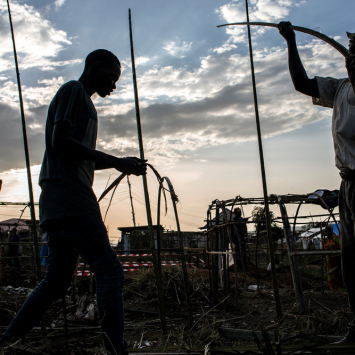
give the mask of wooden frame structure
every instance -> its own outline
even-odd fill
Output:
[[[329,208],[327,202],[335,197],[328,197],[308,198],[311,196],[317,196],[313,193],[302,195],[270,195],[268,199],[269,205],[278,205],[280,212],[280,216],[270,220],[274,222],[282,223],[292,277],[292,281],[295,293],[298,313],[303,315],[306,311],[298,260],[298,256],[317,255],[322,255],[322,290],[323,288],[323,256],[330,254],[339,255],[341,251],[328,251],[324,250],[308,251],[297,251],[294,242],[295,229],[298,219],[310,218],[313,216],[298,216],[299,211],[302,204],[318,204],[328,210],[328,214],[315,215],[314,217],[327,217],[327,224],[330,219],[338,226],[338,222],[332,209]],[[218,276],[219,266],[222,262],[224,271],[223,280],[229,280],[229,274],[226,267],[227,263],[226,260],[231,254],[234,259],[235,280],[236,290],[235,289],[236,310],[238,313],[238,273],[236,265],[236,253],[233,251],[228,251],[226,245],[226,234],[232,246],[230,237],[232,228],[238,223],[255,224],[255,221],[235,222],[231,221],[232,212],[230,212],[229,219],[226,213],[226,207],[230,207],[232,211],[234,207],[253,204],[256,205],[264,205],[264,198],[243,198],[239,196],[233,199],[223,201],[213,200],[207,211],[207,233],[210,247],[207,252],[212,261],[212,268],[210,275],[211,292],[213,297],[213,303],[218,305]],[[296,215],[293,217],[288,216],[286,204],[298,204]],[[223,287],[224,297],[228,296],[226,282],[222,280],[221,285]],[[216,215],[214,227],[212,225],[211,214],[214,209]],[[223,224],[220,224],[220,207],[223,211]],[[276,273],[271,276],[277,280]],[[320,227],[320,234],[323,235],[322,227]],[[243,272],[245,273],[245,268],[242,261]],[[259,220],[258,222],[266,222],[266,220]],[[275,261],[270,258],[271,263]],[[293,223],[293,230],[290,229]],[[281,302],[276,308],[281,306]]]

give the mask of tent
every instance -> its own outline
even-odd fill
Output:
[[[322,249],[322,245],[320,232],[320,228],[312,228],[299,235],[299,239],[303,240],[302,241],[304,251],[308,248],[310,242],[312,241],[315,247],[315,249]],[[333,228],[334,234],[335,232],[338,236],[340,234],[339,229],[338,229],[336,224],[334,223],[335,224],[330,224]],[[324,228],[322,228],[323,232],[324,234]],[[338,223],[339,228],[340,228],[340,224]]]

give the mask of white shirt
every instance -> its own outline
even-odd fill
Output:
[[[335,164],[338,169],[348,169],[355,170],[355,97],[353,89],[348,78],[344,79],[327,78],[321,77],[316,77],[320,94],[320,98],[313,98],[313,104],[325,107],[333,108],[332,125],[332,132],[335,155]]]

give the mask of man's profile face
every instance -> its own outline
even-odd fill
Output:
[[[350,53],[354,54],[355,56],[355,37],[354,37],[350,39],[349,42],[349,49]]]
[[[100,97],[105,98],[103,97],[109,96],[111,92],[116,89],[116,84],[121,74],[120,65],[115,61],[113,60],[108,62],[103,63],[97,73],[96,87],[96,91]]]

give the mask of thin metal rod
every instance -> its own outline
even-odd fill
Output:
[[[150,233],[151,246],[156,283],[157,292],[159,304],[159,310],[162,329],[163,333],[167,335],[167,328],[165,316],[164,302],[163,297],[163,292],[158,266],[158,262],[156,254],[155,242],[153,226],[152,221],[150,204],[147,180],[146,175],[142,175],[143,184],[144,190],[145,200],[147,219],[148,224]],[[138,136],[140,156],[141,159],[144,159],[144,155],[143,140],[142,136],[140,114],[137,83],[136,76],[134,53],[133,40],[132,30],[131,15],[131,9],[129,9],[129,19],[130,39],[132,70],[134,90],[136,115]]]
[[[37,228],[34,203],[33,189],[31,173],[30,161],[28,145],[26,126],[25,116],[24,109],[21,86],[19,67],[17,58],[17,54],[15,42],[14,32],[10,8],[9,0],[7,0],[7,5],[11,32],[16,72],[19,97],[20,108],[22,124],[23,139],[24,145],[25,156],[27,175],[29,195],[30,215],[31,215],[32,229],[34,240],[35,257],[38,282],[39,283],[42,278],[40,258],[40,253],[38,241]],[[45,336],[46,329],[46,325],[43,317],[40,324]]]
[[[262,181],[263,185],[264,199],[266,219],[268,239],[269,245],[271,268],[273,282],[274,296],[276,311],[278,319],[281,319],[282,315],[281,304],[278,285],[277,281],[276,272],[274,252],[270,217],[268,196],[267,189],[265,169],[263,153],[260,125],[258,107],[257,95],[255,77],[253,58],[251,35],[249,21],[248,0],[245,0],[246,8],[246,13],[248,25],[247,26],[248,30],[249,48],[250,59],[253,89],[255,109],[256,121],[257,132],[259,149],[259,153],[261,169]]]

